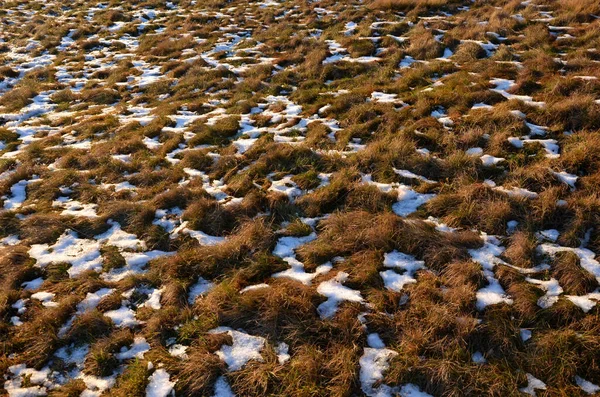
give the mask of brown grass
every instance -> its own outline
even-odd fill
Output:
[[[574,253],[568,252],[562,252],[557,254],[555,259],[553,262],[553,267],[552,271],[553,275],[559,282],[566,294],[581,295],[591,292],[598,286],[598,284],[593,276],[579,265],[579,259]]]
[[[422,7],[429,8],[433,9],[440,8],[453,3],[452,1],[448,0],[376,0],[372,2],[372,7],[379,9],[387,9],[402,10],[406,11],[418,7]]]
[[[0,108],[0,204],[12,195],[13,184],[39,176],[39,181],[28,185],[22,207],[0,211],[0,374],[18,363],[65,373],[71,367],[54,356],[61,346],[91,346],[83,371],[98,376],[117,375],[116,382],[104,395],[143,396],[151,375],[159,366],[167,371],[178,395],[212,396],[216,379],[223,375],[238,396],[363,396],[359,362],[371,333],[378,333],[386,347],[397,352],[381,383],[396,388],[411,382],[433,396],[518,396],[529,372],[548,385],[538,396],[583,396],[575,375],[598,384],[599,304],[586,313],[566,296],[581,296],[597,290],[598,282],[568,249],[550,258],[539,254],[537,232],[553,228],[561,232],[556,245],[600,252],[600,107],[596,102],[600,97],[598,1],[561,1],[371,0],[366,2],[290,1],[267,7],[239,0],[178,1],[175,11],[163,2],[111,2],[87,21],[88,5],[6,1],[1,10],[4,43],[0,43]],[[67,230],[89,240],[109,229],[109,219],[145,242],[148,249],[173,253],[148,262],[141,273],[108,282],[102,273],[124,267],[131,250],[105,244],[101,247],[102,269],[70,277],[66,261],[38,267],[29,253],[32,244],[52,244]],[[474,261],[468,250],[482,247],[482,233],[496,235],[505,249],[492,273],[513,301],[476,309],[477,292],[489,284],[481,264]],[[229,335],[209,333],[221,325],[267,339],[259,361],[254,360],[231,372],[215,353],[233,342]],[[272,275],[290,268],[290,264],[272,252],[281,238],[313,235],[317,237],[293,252],[309,274],[329,261],[333,271],[315,276],[310,285]],[[384,287],[384,255],[394,250],[413,256],[425,265],[399,293]],[[361,293],[364,303],[341,302],[333,318],[322,320],[317,309],[325,300],[318,287],[342,271],[349,275],[343,285]],[[415,192],[436,196],[405,218],[393,213],[398,191],[384,192],[364,180],[368,174],[379,183],[409,185]],[[221,244],[203,245],[186,233],[171,233],[156,222],[156,210],[179,207],[188,228],[224,238]],[[548,127],[544,139],[555,139],[561,156],[550,159],[541,144],[512,145],[508,139],[532,134],[526,123]],[[62,196],[97,206],[98,217],[65,216],[52,202]],[[133,291],[128,303],[140,324],[130,329],[118,328],[104,313],[120,308],[127,291]],[[36,94],[49,91],[53,111],[21,120],[14,119]],[[93,310],[77,314],[64,337],[58,337],[59,329],[76,314],[78,303],[100,288],[114,288]],[[231,142],[241,137],[240,121],[248,116],[259,130],[254,145],[243,154]],[[527,279],[557,280],[564,292],[550,308],[537,305],[545,290]],[[323,62],[331,53],[328,40],[336,40],[351,57],[378,56],[378,62]],[[115,355],[141,336],[152,346],[142,359],[119,361]],[[542,108],[492,91],[494,77],[515,81],[509,92],[546,102]],[[303,193],[294,199],[269,190],[273,180],[289,176]],[[22,283],[42,277],[40,290],[55,293],[56,308],[43,305]],[[87,388],[80,380],[70,380],[47,393],[56,396],[78,396]],[[220,201],[207,191],[205,173],[211,183],[222,182],[233,202]],[[522,187],[539,193],[538,198],[524,199],[504,193],[485,180],[505,188]],[[24,59],[53,54],[52,65],[25,71]],[[202,276],[214,286],[190,304],[190,290]],[[160,309],[142,306],[149,287],[161,290]],[[144,87],[136,85],[146,66],[160,71],[157,81]],[[473,147],[505,161],[485,167],[479,157],[465,152]],[[173,127],[184,112],[200,116],[182,131]],[[280,365],[275,352],[280,341],[289,345],[290,360]],[[58,78],[63,66],[75,78],[88,80],[82,88]],[[563,170],[579,177],[573,190],[552,172]],[[371,99],[374,91],[397,95],[398,103],[384,103]],[[187,361],[169,354],[173,342],[187,346]],[[443,110],[455,123],[448,128],[431,114]],[[137,108],[146,108],[153,120],[124,121],[136,116]],[[288,105],[279,95],[302,108],[298,115],[284,115]],[[226,116],[207,126],[207,113],[217,110]],[[76,45],[65,51],[57,48],[68,33]],[[407,69],[398,66],[408,55],[419,60]],[[342,33],[349,20],[359,25],[352,35]],[[129,181],[136,190],[104,187]],[[247,64],[245,71],[214,65],[210,59],[236,67]],[[132,155],[130,164],[110,157],[119,153]],[[19,314],[13,303],[26,299],[26,311]],[[448,60],[436,60],[448,47],[455,54]],[[404,169],[434,182],[399,175]],[[483,353],[486,364],[473,363],[474,352]],[[214,52],[215,47],[234,40],[231,49]],[[75,149],[71,144],[91,141],[90,149]],[[489,55],[478,42],[498,45]],[[156,15],[137,28],[151,7]],[[520,339],[523,328],[533,332],[528,342]],[[240,292],[244,288],[263,283],[269,287]],[[117,32],[106,29],[117,22],[125,22]],[[203,172],[202,177],[189,175],[186,167]],[[508,221],[517,221],[516,230],[508,229]],[[471,109],[482,102],[492,108]],[[23,325],[11,324],[17,314]],[[547,262],[548,270],[533,270]]]

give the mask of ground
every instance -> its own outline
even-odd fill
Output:
[[[403,396],[586,396],[600,393],[600,3],[595,0],[277,0],[7,1],[0,8],[0,287],[0,395],[21,396]]]

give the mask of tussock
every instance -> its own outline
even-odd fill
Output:
[[[478,1],[456,0],[241,1],[232,0],[116,2],[92,3],[75,0],[65,6],[54,0],[44,2],[3,2],[0,48],[0,346],[0,395],[207,396],[522,396],[585,396],[600,391],[599,345],[600,275],[600,139],[599,6],[595,0]]]

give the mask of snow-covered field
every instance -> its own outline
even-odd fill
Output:
[[[0,395],[19,396],[378,396],[583,396],[600,394],[600,51],[600,3],[594,0],[259,0],[159,0],[90,2],[6,1],[0,5],[0,348]]]

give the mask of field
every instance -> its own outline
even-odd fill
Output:
[[[371,397],[546,396],[600,396],[600,145],[600,1],[594,0],[220,0],[58,1],[5,0],[0,8],[0,396],[217,396],[367,396]]]

